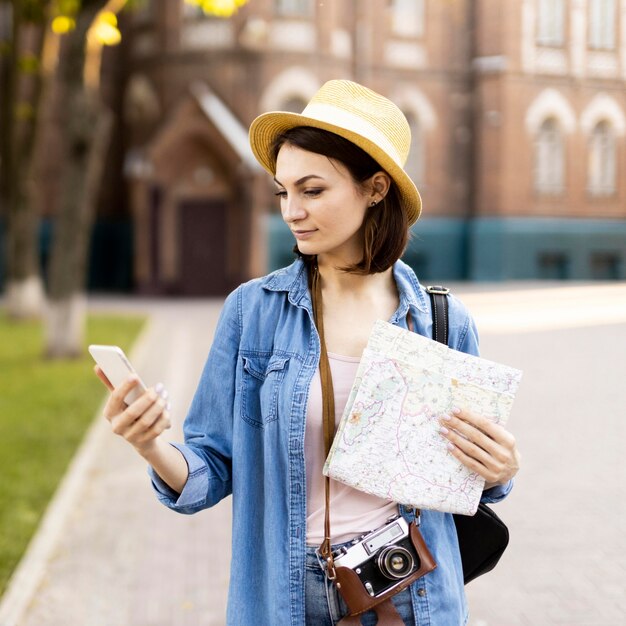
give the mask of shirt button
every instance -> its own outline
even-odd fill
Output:
[[[427,592],[426,591],[425,589],[421,588],[419,589],[418,589],[417,593],[419,597],[425,597]]]

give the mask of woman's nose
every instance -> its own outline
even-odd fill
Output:
[[[283,200],[281,209],[283,220],[288,223],[300,220],[306,217],[306,212],[298,198],[291,195]]]

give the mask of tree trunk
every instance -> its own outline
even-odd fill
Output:
[[[15,319],[37,317],[41,314],[44,297],[43,287],[39,269],[38,242],[39,217],[33,194],[33,169],[42,86],[41,63],[45,26],[26,21],[21,12],[21,3],[13,2],[12,7],[12,33],[9,53],[3,67],[2,88],[2,112],[0,118],[0,192],[2,204],[6,209],[7,235],[7,270],[6,303],[9,316]],[[20,59],[26,51],[35,59],[35,70],[28,74],[20,69]]]
[[[76,119],[82,116],[84,121],[91,120],[90,130],[91,140],[85,147],[86,155],[74,154],[67,165],[64,196],[60,212],[56,218],[53,234],[54,238],[50,270],[50,283],[46,317],[46,355],[53,358],[73,357],[82,354],[84,346],[86,304],[85,285],[88,266],[88,254],[96,201],[106,155],[113,118],[112,113],[92,102],[87,104],[83,98],[77,97],[72,108]],[[70,127],[68,131],[76,141],[81,131]]]
[[[85,287],[88,264],[88,253],[97,197],[108,147],[113,115],[100,104],[99,94],[90,91],[83,83],[83,70],[85,59],[85,35],[95,16],[106,2],[94,2],[80,12],[76,29],[71,33],[62,57],[60,76],[66,116],[66,135],[68,147],[60,209],[56,217],[53,230],[53,243],[50,267],[48,308],[46,316],[46,355],[53,358],[73,357],[82,353],[84,348],[85,308]]]

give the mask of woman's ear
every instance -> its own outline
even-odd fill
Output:
[[[377,203],[381,201],[388,193],[391,183],[391,178],[385,171],[378,171],[370,178],[370,193],[373,201]]]

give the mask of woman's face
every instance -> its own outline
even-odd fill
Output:
[[[284,144],[278,151],[275,180],[282,216],[296,238],[301,254],[326,256],[328,260],[336,258],[340,264],[359,262],[363,254],[362,227],[366,211],[373,197],[357,185],[344,165],[321,155],[307,151],[289,144]]]

